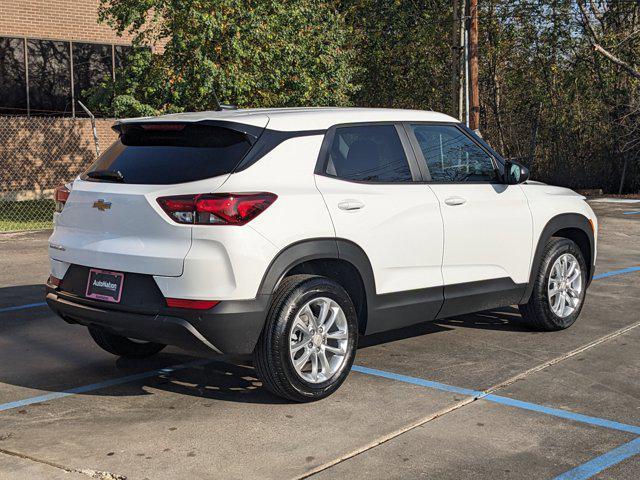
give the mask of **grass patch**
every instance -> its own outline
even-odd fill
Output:
[[[55,202],[50,200],[5,201],[0,199],[0,232],[41,229],[52,227],[52,217],[55,207]]]

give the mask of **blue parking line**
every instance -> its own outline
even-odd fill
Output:
[[[640,427],[596,417],[589,416],[532,403],[470,389],[462,388],[410,376],[354,365],[351,370],[364,374],[376,376],[451,393],[456,393],[470,396],[478,400],[484,400],[499,404],[536,412],[594,426],[640,435]],[[555,478],[554,480],[585,480],[610,467],[640,453],[640,437],[630,442],[614,449],[579,466]]]
[[[418,378],[380,370],[357,365],[353,365],[351,370],[361,373],[399,381],[424,387],[431,388],[447,392],[460,394],[477,398],[483,395],[483,392],[464,388],[457,387],[441,383]]]
[[[500,404],[537,412],[591,425],[640,435],[640,427],[575,413],[474,390],[458,387],[414,377],[384,371],[362,366],[354,365],[351,370],[364,374],[376,376],[424,387],[467,396]],[[0,404],[0,412],[56,399],[106,388],[211,363],[210,358],[195,361],[109,380],[12,402]],[[587,479],[612,466],[640,453],[640,437],[589,461],[559,476],[555,480],[578,480]],[[640,271],[640,266],[636,266],[594,275],[593,280],[612,276]],[[0,308],[0,313],[45,306],[45,302]]]
[[[536,404],[513,399],[511,398],[487,393],[480,391],[457,387],[441,383],[418,378],[370,368],[357,365],[353,365],[352,370],[361,373],[380,377],[452,393],[456,393],[473,397],[480,400],[484,400],[499,404],[541,413],[561,418],[591,425],[625,432],[640,435],[640,427],[626,424],[596,417],[589,416]]]
[[[157,376],[211,363],[214,360],[208,359],[203,359],[195,361],[131,375],[78,387],[59,392],[54,392],[13,402],[6,403],[0,405],[0,412],[61,398],[67,397],[72,395],[85,393],[113,386],[115,386],[139,380]]]
[[[623,212],[624,215],[627,215],[640,214],[640,211],[630,211],[626,212]]]
[[[41,302],[37,303],[34,303],[15,306],[6,307],[0,308],[0,313],[14,311],[25,309],[34,308],[43,306],[47,305],[46,302]]]
[[[541,405],[518,400],[507,397],[490,394],[479,398],[481,399],[504,405],[541,413],[594,426],[640,435],[640,427],[609,420],[597,417],[593,417],[564,410],[548,407]]]
[[[606,272],[600,274],[594,275],[593,280],[595,280],[607,277],[618,275],[640,271],[640,266],[632,266],[634,267],[630,267],[622,269]]]
[[[590,478],[608,468],[636,455],[640,454],[640,438],[637,438],[589,461],[554,478],[554,480],[585,480]]]

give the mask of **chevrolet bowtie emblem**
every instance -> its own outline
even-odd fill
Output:
[[[101,211],[104,211],[111,208],[111,202],[106,202],[102,199],[99,199],[93,203],[93,208],[96,208]]]

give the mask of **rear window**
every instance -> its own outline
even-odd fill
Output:
[[[412,182],[412,177],[404,150],[396,129],[394,125],[367,125],[363,126],[341,127],[336,129],[330,150],[326,170],[327,174],[343,179],[355,181],[372,182]]]
[[[82,180],[95,181],[110,181],[106,177],[91,178],[86,174],[97,171],[116,172],[121,173],[121,182],[129,184],[175,184],[200,180],[230,173],[252,147],[246,134],[224,127],[199,124],[140,124],[138,125],[123,125],[120,137],[82,176]]]

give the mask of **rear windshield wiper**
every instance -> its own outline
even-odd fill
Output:
[[[94,170],[96,171],[91,171],[87,173],[87,177],[94,179],[106,180],[115,182],[119,182],[124,183],[124,177],[120,171],[100,170]]]

